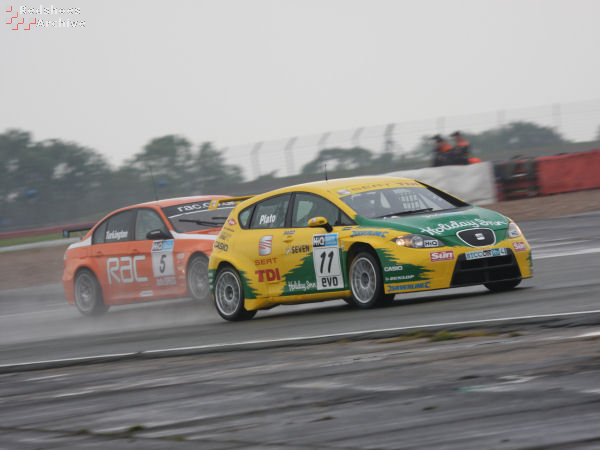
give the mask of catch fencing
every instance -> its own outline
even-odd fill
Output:
[[[360,146],[375,153],[390,152],[398,159],[414,157],[414,151],[424,137],[439,134],[447,135],[458,129],[467,133],[480,133],[486,130],[503,126],[515,121],[525,121],[552,128],[562,134],[564,138],[574,142],[591,141],[598,138],[600,123],[600,99],[583,102],[552,104],[536,107],[500,110],[474,114],[446,116],[421,120],[398,122],[372,126],[361,126],[350,129],[318,133],[314,134],[233,146],[224,149],[227,161],[242,166],[246,180],[253,180],[274,173],[275,177],[293,176],[301,173],[303,166],[316,157],[319,151],[325,148],[340,147],[347,148]],[[420,167],[429,165],[430,155],[422,155]],[[506,155],[507,159],[520,153],[516,151]]]

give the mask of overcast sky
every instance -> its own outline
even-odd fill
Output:
[[[80,8],[81,14],[26,15],[25,20],[85,20],[85,28],[36,28],[14,31],[7,24],[12,14],[4,12],[1,37],[1,88],[0,131],[16,127],[32,132],[36,140],[56,137],[77,142],[100,151],[115,165],[137,152],[153,137],[176,132],[197,143],[207,140],[225,146],[347,128],[434,117],[594,99],[600,99],[600,0],[543,0],[494,1],[308,0],[86,1],[49,1],[30,3],[5,3],[7,8],[36,7]]]

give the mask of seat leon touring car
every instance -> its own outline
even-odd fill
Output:
[[[250,319],[257,311],[278,305],[341,298],[363,309],[392,302],[396,294],[472,285],[483,285],[494,292],[512,289],[524,279],[532,276],[532,264],[530,247],[516,223],[496,212],[469,204],[429,185],[411,179],[388,177],[361,177],[316,182],[284,188],[253,197],[237,205],[216,240],[209,264],[209,278],[217,312],[227,320]]]
[[[146,301],[154,299],[188,296],[201,300],[209,297],[207,270],[208,261],[215,239],[236,201],[223,200],[224,196],[197,196],[155,201],[126,207],[110,213],[90,229],[81,240],[70,245],[64,255],[63,285],[67,301],[74,304],[83,315],[98,315],[103,313],[112,305]],[[220,198],[219,208],[209,210],[210,202]]]

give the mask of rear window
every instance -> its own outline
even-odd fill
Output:
[[[182,203],[182,204],[170,206],[162,208],[165,215],[173,227],[175,231],[182,233],[197,231],[218,227],[222,227],[236,202],[223,202],[215,209],[209,209],[212,200],[205,200],[205,201]]]

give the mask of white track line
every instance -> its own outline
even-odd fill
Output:
[[[567,256],[571,256],[587,254],[596,253],[600,253],[600,248],[588,248],[590,249],[585,249],[565,251],[538,254],[533,248],[533,260],[552,258]]]
[[[600,310],[583,311],[510,317],[454,322],[417,325],[401,327],[356,331],[308,336],[300,336],[276,339],[254,340],[229,343],[158,349],[133,352],[49,360],[0,365],[0,372],[37,369],[45,369],[53,367],[61,367],[83,363],[107,362],[136,357],[156,357],[179,356],[212,352],[265,348],[291,344],[302,345],[314,343],[334,342],[342,338],[374,338],[387,337],[394,333],[423,328],[442,328],[470,325],[487,324],[498,322],[523,321],[523,320],[568,317],[593,314],[599,314]]]

